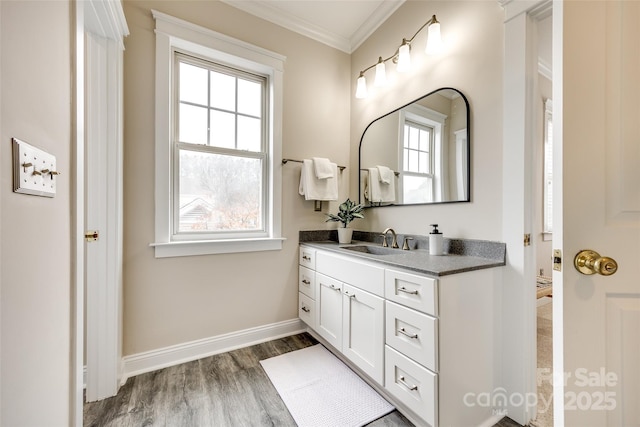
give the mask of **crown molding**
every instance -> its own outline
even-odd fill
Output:
[[[404,0],[394,0],[392,1],[385,1],[379,6],[353,35],[350,40],[351,48],[350,54],[354,51],[379,27],[406,1]]]
[[[327,30],[313,23],[300,18],[266,2],[257,0],[220,0],[224,3],[250,14],[310,38],[324,44],[350,54],[384,22],[406,0],[386,0],[382,2],[380,7],[368,17],[366,21],[354,34],[350,39]]]

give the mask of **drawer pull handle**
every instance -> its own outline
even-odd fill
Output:
[[[303,260],[310,261],[311,261],[311,258],[305,255],[302,256]]]
[[[303,279],[302,282],[303,284],[310,285],[311,282],[305,279]]]
[[[357,296],[354,294],[350,294],[349,292],[345,291],[344,294],[345,295],[350,298],[354,298]]]
[[[335,286],[335,285],[332,284],[328,286],[330,287],[330,288],[334,290],[338,291],[342,290],[340,288]]]
[[[412,386],[405,382],[405,380],[404,376],[400,376],[398,379],[398,382],[410,390],[410,391],[414,391],[418,389],[418,387],[419,386],[415,385]]]
[[[406,332],[404,328],[400,328],[397,332],[398,332],[412,339],[416,339],[418,338],[418,334],[410,334]]]
[[[408,294],[417,295],[418,295],[418,290],[415,290],[411,291],[405,288],[405,287],[402,287],[398,288],[398,291],[403,292]]]
[[[306,306],[302,306],[301,309],[303,311],[306,313],[309,313],[310,312],[310,308],[309,310]]]

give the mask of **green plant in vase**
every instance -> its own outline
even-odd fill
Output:
[[[327,214],[328,217],[326,222],[340,222],[343,226],[338,228],[339,243],[350,243],[353,231],[351,228],[347,228],[352,221],[359,218],[364,218],[363,209],[364,211],[364,205],[353,202],[348,198],[347,200],[339,205],[338,212],[337,214]]]

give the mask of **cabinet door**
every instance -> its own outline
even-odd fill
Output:
[[[326,340],[338,350],[342,352],[342,293],[343,283],[322,274],[316,273],[317,296],[316,305],[316,331]]]
[[[344,283],[343,288],[343,312],[342,316],[343,320],[342,352],[356,365],[382,386],[384,379],[384,299]]]

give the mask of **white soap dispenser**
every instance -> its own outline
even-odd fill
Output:
[[[429,235],[429,255],[443,255],[443,235],[438,229],[438,224],[430,224],[433,228]]]

